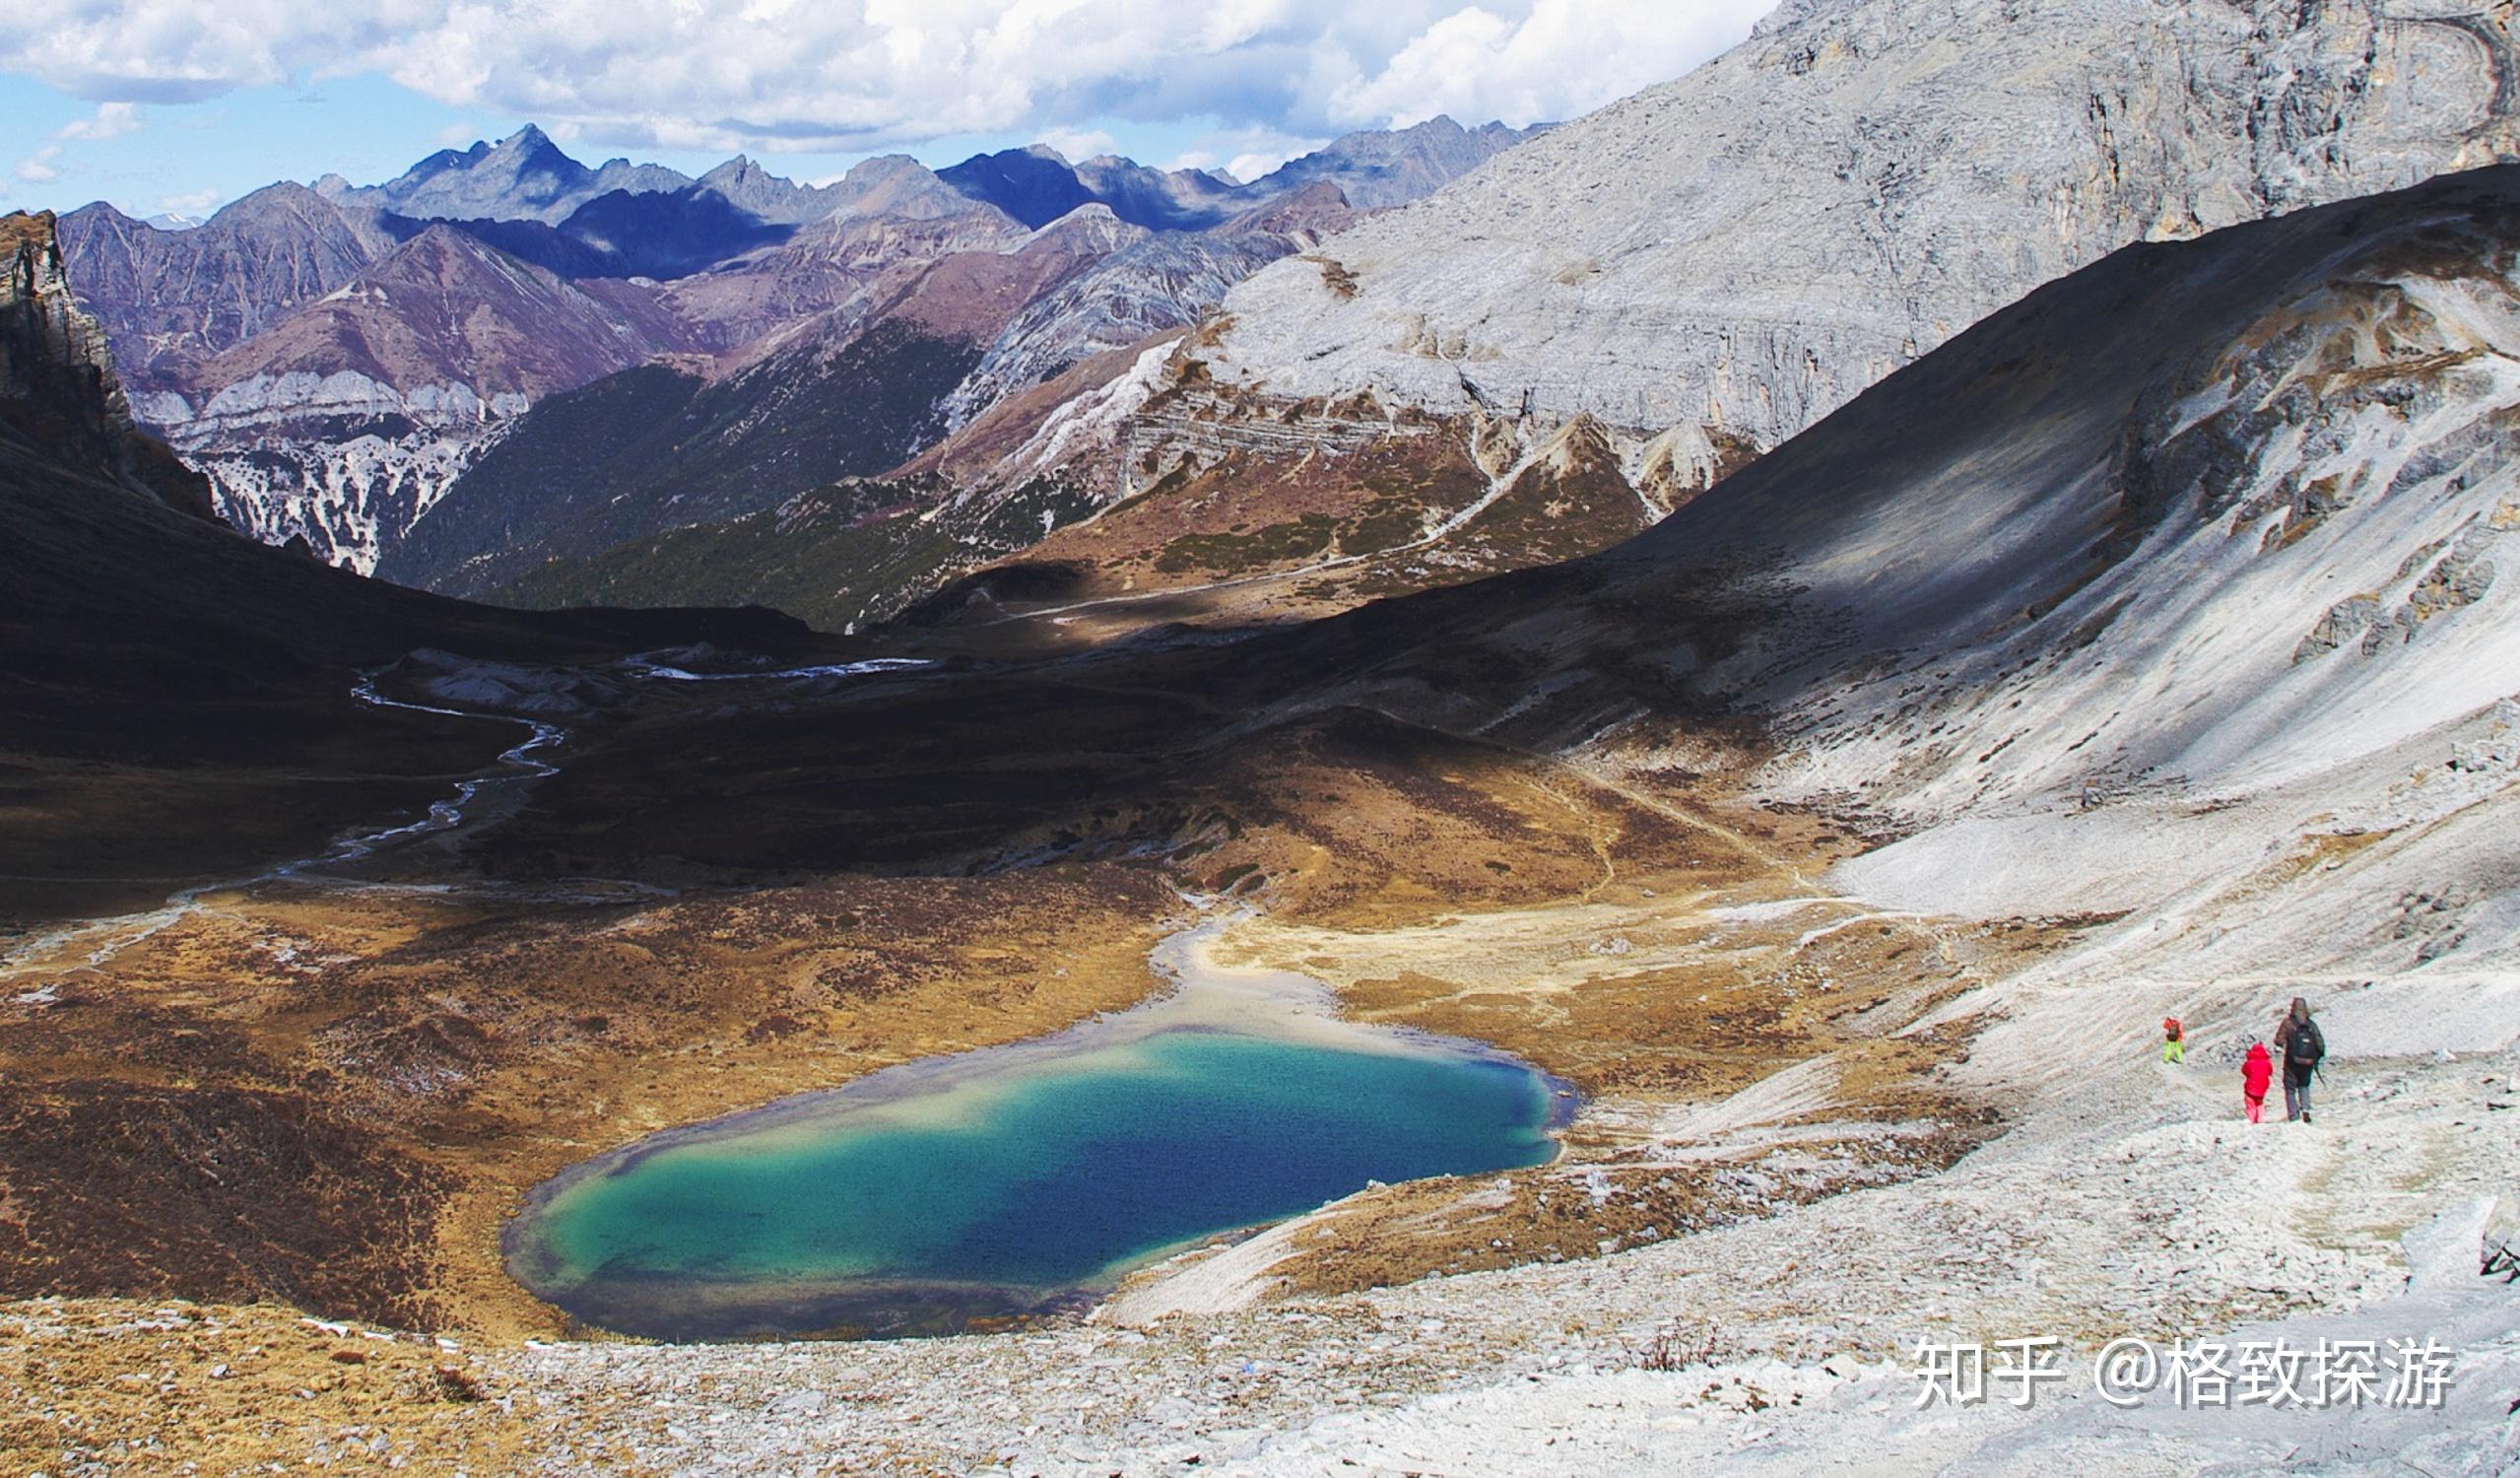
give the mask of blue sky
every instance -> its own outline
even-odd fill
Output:
[[[1572,116],[1683,72],[1738,41],[1773,0],[55,0],[0,10],[0,207],[68,209],[101,197],[139,216],[169,209],[196,215],[271,180],[338,172],[361,184],[385,180],[432,150],[502,137],[533,120],[589,165],[620,154],[696,172],[740,150],[796,178],[825,180],[871,154],[904,152],[935,167],[986,150],[1046,140],[1074,157],[1110,150],[1153,164],[1260,171],[1352,128],[1403,126],[1436,114],[1519,124]]]
[[[103,137],[55,136],[96,119],[100,105],[22,77],[0,75],[0,118],[8,119],[8,136],[47,178],[28,178],[0,158],[0,211],[47,209],[63,212],[102,199],[137,217],[171,212],[197,217],[266,183],[337,172],[357,183],[380,183],[436,149],[501,139],[534,119],[442,103],[370,73],[306,85],[245,88],[200,103],[131,104],[132,130]],[[1163,164],[1194,155],[1200,164],[1223,168],[1225,157],[1197,145],[1227,131],[1223,119],[1196,116],[1157,123],[1088,118],[1083,127],[936,137],[879,151],[770,151],[756,143],[750,151],[775,172],[813,181],[835,176],[871,152],[907,152],[935,168],[987,151],[1032,144],[1047,136],[1081,158],[1103,147]],[[644,148],[635,141],[609,146],[564,124],[543,124],[569,153],[592,166],[617,155],[663,164],[696,176],[736,151]]]

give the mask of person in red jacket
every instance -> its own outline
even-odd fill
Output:
[[[2243,1083],[2245,1115],[2249,1123],[2262,1123],[2264,1102],[2273,1078],[2273,1060],[2264,1041],[2252,1043],[2247,1053],[2241,1069]]]

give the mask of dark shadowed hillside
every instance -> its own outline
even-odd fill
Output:
[[[351,697],[357,671],[426,646],[513,655],[585,655],[702,634],[774,639],[796,629],[776,617],[651,614],[522,617],[372,582],[249,539],[204,516],[201,483],[153,439],[132,431],[97,326],[70,302],[50,218],[0,217],[0,514],[9,539],[8,577],[0,586],[0,785],[13,821],[0,832],[0,866],[14,918],[165,897],[171,879],[216,873],[316,843],[352,820],[419,809],[445,792],[447,773],[476,770],[514,739],[506,727],[367,707]]]

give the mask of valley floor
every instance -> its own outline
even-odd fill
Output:
[[[2289,887],[2369,892],[2436,828],[2303,870],[2284,846],[2241,858],[2174,927],[2108,915],[1961,917],[1864,896],[1918,885],[1824,817],[1744,803],[1720,755],[1683,766],[1663,751],[1575,763],[1378,728],[1360,745],[1350,714],[1273,739],[1254,781],[1228,757],[1187,793],[1148,801],[1204,845],[1165,864],[1058,862],[962,879],[848,877],[737,893],[647,894],[557,878],[527,889],[276,885],[223,894],[114,950],[17,959],[0,990],[0,1101],[20,1125],[0,1150],[0,1262],[17,1288],[164,1289],[190,1299],[34,1299],[0,1305],[0,1467],[42,1473],[403,1468],[431,1472],[1595,1472],[1731,1469],[2045,1471],[2062,1457],[2139,1471],[2255,1470],[2304,1456],[2353,1472],[2402,1448],[2425,1473],[2495,1472],[2514,1461],[2520,1294],[2472,1274],[2480,1234],[2513,1226],[2520,979],[2430,959],[2314,986],[2335,1057],[2314,1125],[2239,1122],[2236,1049],[2298,986],[2263,973],[2180,979],[2178,939],[2210,942]],[[1290,969],[1329,983],[1351,1016],[1488,1040],[1580,1086],[1585,1103],[1555,1165],[1493,1176],[1372,1188],[1257,1236],[1197,1249],[1134,1277],[1092,1320],[942,1340],[673,1348],[584,1337],[502,1276],[497,1234],[525,1190],[564,1166],[647,1133],[925,1054],[1037,1035],[1160,990],[1149,954],[1197,913],[1175,887],[1257,905],[1207,946],[1212,969]],[[2462,1361],[2448,1413],[2134,1412],[2090,1400],[1915,1413],[1917,1341],[2056,1335],[2077,1367],[2111,1338],[2208,1335],[2278,1319],[2295,1334],[2438,1335]],[[564,750],[530,840],[638,775]],[[2160,1065],[2151,1036],[2165,1010],[2189,1020],[2189,1062]],[[2431,1225],[2423,1285],[2408,1303],[2405,1235]],[[2177,825],[2258,827],[2245,812],[2172,809]],[[806,738],[843,767],[844,725],[827,720]],[[262,1279],[297,1306],[215,1300]],[[177,1205],[211,1215],[132,1232]]]
[[[2520,1139],[2487,1122],[2486,1077],[2508,1090],[2509,1055],[2454,1062],[2367,1059],[2341,1066],[2336,1107],[2311,1126],[2239,1124],[2219,1064],[2110,1071],[2064,1094],[1951,1172],[1593,1261],[1441,1278],[1368,1295],[1113,1328],[893,1346],[681,1350],[564,1346],[513,1356],[504,1374],[541,1397],[581,1459],[630,1457],[682,1471],[816,1471],[873,1465],[916,1470],[1552,1473],[1851,1470],[2051,1471],[2058,1460],[2099,1460],[2111,1471],[2192,1472],[2219,1461],[2245,1471],[2314,1456],[2329,1471],[2499,1472],[2520,1454],[2507,1411],[2520,1389],[2512,1289],[2477,1277],[2474,1253],[2495,1190],[2520,1176]],[[2069,1342],[2076,1388],[2088,1387],[2088,1351],[2117,1335],[2220,1334],[2246,1325],[2256,1336],[2440,1337],[2461,1361],[2451,1402],[2442,1412],[2178,1411],[2162,1393],[2121,1418],[2081,1390],[2020,1414],[2002,1404],[1917,1413],[1914,1342],[2054,1334]],[[2443,1214],[2420,1296],[2403,1297],[2402,1220]],[[1677,1331],[1686,1367],[1650,1370],[1656,1336]]]
[[[2221,1061],[2110,1063],[2048,1092],[2012,1129],[1946,1172],[1596,1259],[1429,1279],[1401,1288],[1163,1319],[930,1341],[678,1348],[567,1341],[471,1349],[322,1327],[282,1310],[35,1300],[0,1311],[23,1382],[0,1428],[31,1471],[241,1471],[271,1461],[361,1471],[409,1463],[424,1471],[916,1472],[1589,1473],[1620,1471],[2043,1471],[2077,1459],[2119,1471],[2503,1472],[2520,1454],[2509,1409],[2520,1394],[2519,1292],[2475,1273],[2496,1191],[2520,1181],[2520,1144],[2488,1103],[2510,1103],[2515,1059],[2509,1049],[2481,1055],[2344,1056],[2314,1125],[2241,1124]],[[2089,1352],[2111,1337],[2226,1334],[2257,1338],[2440,1338],[2458,1370],[2442,1410],[2185,1410],[2161,1393],[2119,1413],[2088,1393]],[[1915,1341],[2061,1336],[2074,1379],[2024,1414],[2002,1403],[1916,1411]],[[1736,1120],[1707,1135],[1702,1153],[1728,1154],[1759,1126]],[[1671,1336],[1683,1368],[1657,1369],[1657,1337]],[[2404,991],[2386,1009],[2422,1009]]]

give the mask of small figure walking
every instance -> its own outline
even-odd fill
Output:
[[[2161,1056],[2164,1063],[2184,1064],[2184,1043],[2182,1023],[2176,1017],[2163,1019],[2164,1041]]]
[[[2245,1057],[2241,1071],[2243,1086],[2245,1118],[2250,1124],[2263,1122],[2264,1102],[2273,1078],[2273,1060],[2265,1042],[2252,1042]]]
[[[2276,1031],[2274,1041],[2283,1062],[2285,1100],[2288,1119],[2311,1123],[2311,1081],[2325,1055],[2324,1041],[2304,998],[2294,997]]]

